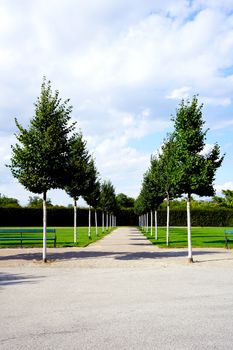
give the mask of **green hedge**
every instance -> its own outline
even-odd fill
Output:
[[[191,212],[191,222],[192,226],[215,226],[213,227],[222,226],[233,226],[233,210],[231,209],[192,209]],[[187,214],[186,210],[182,209],[170,210],[170,226],[187,226]],[[158,213],[158,226],[166,226],[166,210],[159,210]]]
[[[42,209],[30,208],[0,208],[0,227],[4,226],[8,227],[13,226],[42,226],[43,213]],[[191,220],[192,226],[233,226],[233,210],[229,209],[208,209],[210,210],[202,209],[193,209],[191,212]],[[49,208],[47,215],[48,226],[52,227],[55,226],[73,226],[73,208]],[[117,213],[117,226],[138,226],[138,217],[133,210],[129,209],[127,210],[122,210]],[[186,226],[187,224],[186,210],[182,209],[170,210],[170,226]],[[78,226],[88,226],[88,209],[80,208],[77,212],[77,222]],[[158,226],[166,226],[166,209],[158,210]],[[98,211],[98,221],[100,227],[102,223],[102,213]],[[94,223],[94,214],[92,211],[92,226]]]

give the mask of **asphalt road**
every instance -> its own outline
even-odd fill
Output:
[[[0,280],[0,299],[1,303],[0,322],[0,350],[43,349],[87,349],[104,350],[119,349],[123,350],[166,349],[202,349],[233,349],[233,276],[232,263],[217,261],[205,261],[193,264],[177,263],[175,259],[169,264],[163,262],[151,266],[141,263],[132,267],[119,264],[118,266],[109,264],[104,267],[96,265],[90,267],[73,264],[34,264],[1,267]],[[133,234],[129,232],[125,229],[124,234]],[[128,251],[125,245],[123,250]],[[118,240],[118,246],[122,243]]]

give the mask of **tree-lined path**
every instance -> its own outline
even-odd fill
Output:
[[[67,266],[88,267],[147,267],[157,265],[165,266],[170,263],[178,263],[187,264],[187,248],[181,248],[175,249],[173,248],[161,249],[151,243],[137,228],[131,227],[122,227],[117,229],[102,239],[84,248],[76,247],[48,248],[48,265],[57,266],[65,265]],[[41,255],[41,248],[12,248],[0,249],[0,266],[33,265],[42,264]],[[224,249],[220,248],[194,248],[194,261],[199,262],[212,262],[219,261],[233,264],[232,254]]]

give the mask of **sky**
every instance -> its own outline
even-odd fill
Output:
[[[208,151],[216,141],[220,145],[222,154],[226,154],[222,167],[216,172],[215,189],[219,195],[222,189],[233,189],[233,97],[233,0],[75,0],[0,0],[0,194],[16,198],[25,206],[32,195],[16,180],[5,165],[10,163],[12,145],[16,143],[15,134],[17,130],[14,117],[26,128],[34,114],[34,104],[40,93],[43,76],[50,80],[53,90],[59,90],[60,96],[63,100],[69,98],[73,107],[72,120],[77,122],[77,130],[81,130],[90,152],[96,160],[96,164],[102,180],[111,180],[117,193],[122,192],[135,198],[139,193],[144,172],[148,169],[151,155],[158,150],[167,134],[174,129],[170,117],[175,115],[181,99],[192,99],[193,95],[198,94],[200,103],[204,103],[203,114],[205,129],[209,128],[206,141]],[[54,204],[66,205],[72,202],[63,190],[52,190],[47,194]]]

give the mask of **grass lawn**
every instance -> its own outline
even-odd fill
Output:
[[[221,248],[225,247],[225,243],[224,232],[225,229],[233,229],[228,227],[192,227],[191,231],[192,233],[192,246],[195,247],[221,247]],[[170,242],[169,247],[176,248],[187,247],[187,227],[178,228],[174,227],[170,227]],[[158,227],[158,240],[155,240],[154,236],[155,234],[155,228],[153,228],[153,237],[151,235],[149,226],[149,231],[147,234],[144,230],[144,235],[154,244],[159,246],[163,248],[167,247],[166,244],[166,227]],[[229,244],[229,248],[233,248],[233,242]]]
[[[70,247],[75,246],[84,247],[102,238],[108,234],[114,229],[109,230],[102,234],[102,228],[98,226],[98,237],[96,234],[95,227],[91,227],[91,237],[89,240],[88,233],[88,227],[77,227],[77,244],[74,244],[74,240],[73,227],[52,227],[56,229],[57,244],[55,245],[58,247]],[[10,242],[4,241],[0,241],[0,248],[7,247],[13,247],[20,246],[20,241]],[[25,242],[24,240],[23,246],[38,247],[42,246],[42,241],[33,241]],[[48,247],[53,247],[53,242],[48,241],[47,244]],[[12,228],[17,229],[17,227],[1,227],[8,229]],[[42,234],[33,234],[37,236]],[[29,227],[20,227],[25,228],[29,229]],[[37,227],[30,227],[33,228],[39,228]],[[29,235],[32,236],[32,234]]]

